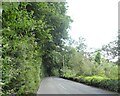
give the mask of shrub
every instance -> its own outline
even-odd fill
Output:
[[[104,77],[98,76],[80,76],[76,77],[64,77],[62,78],[67,79],[75,81],[89,85],[101,88],[106,89],[108,90],[117,92],[118,90],[118,80],[116,79],[112,79]]]

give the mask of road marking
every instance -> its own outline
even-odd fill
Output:
[[[66,90],[67,89],[63,86],[61,85],[63,84],[59,84],[59,86],[60,86],[64,89]]]
[[[65,94],[69,96],[68,94],[72,94],[70,93],[69,93],[67,89],[61,84],[58,85],[63,88],[65,91],[66,89],[67,94]]]

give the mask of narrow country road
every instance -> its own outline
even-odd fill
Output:
[[[38,90],[37,94],[115,94],[115,93],[108,91],[107,91],[97,88],[89,86],[79,83],[64,79],[55,77],[48,77],[46,78],[42,81]],[[103,95],[106,96],[119,96],[117,95]],[[94,95],[97,96],[99,95]]]

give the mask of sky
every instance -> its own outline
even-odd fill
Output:
[[[118,34],[118,1],[120,0],[66,0],[68,3],[68,9],[67,14],[72,17],[73,23],[72,22],[70,26],[71,26],[71,31],[70,29],[69,34],[73,39],[78,40],[78,37],[82,36],[82,37],[86,39],[86,41],[85,43],[87,44],[88,48],[101,48],[102,46],[103,45],[109,43],[109,42],[114,40]]]

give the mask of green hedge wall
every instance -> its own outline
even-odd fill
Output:
[[[66,76],[62,77],[63,78],[75,81],[89,85],[101,88],[112,91],[117,92],[118,92],[119,87],[118,84],[119,81],[116,79],[111,79],[104,77],[96,76],[92,76],[88,77],[90,76],[86,76],[72,77],[64,77]]]

